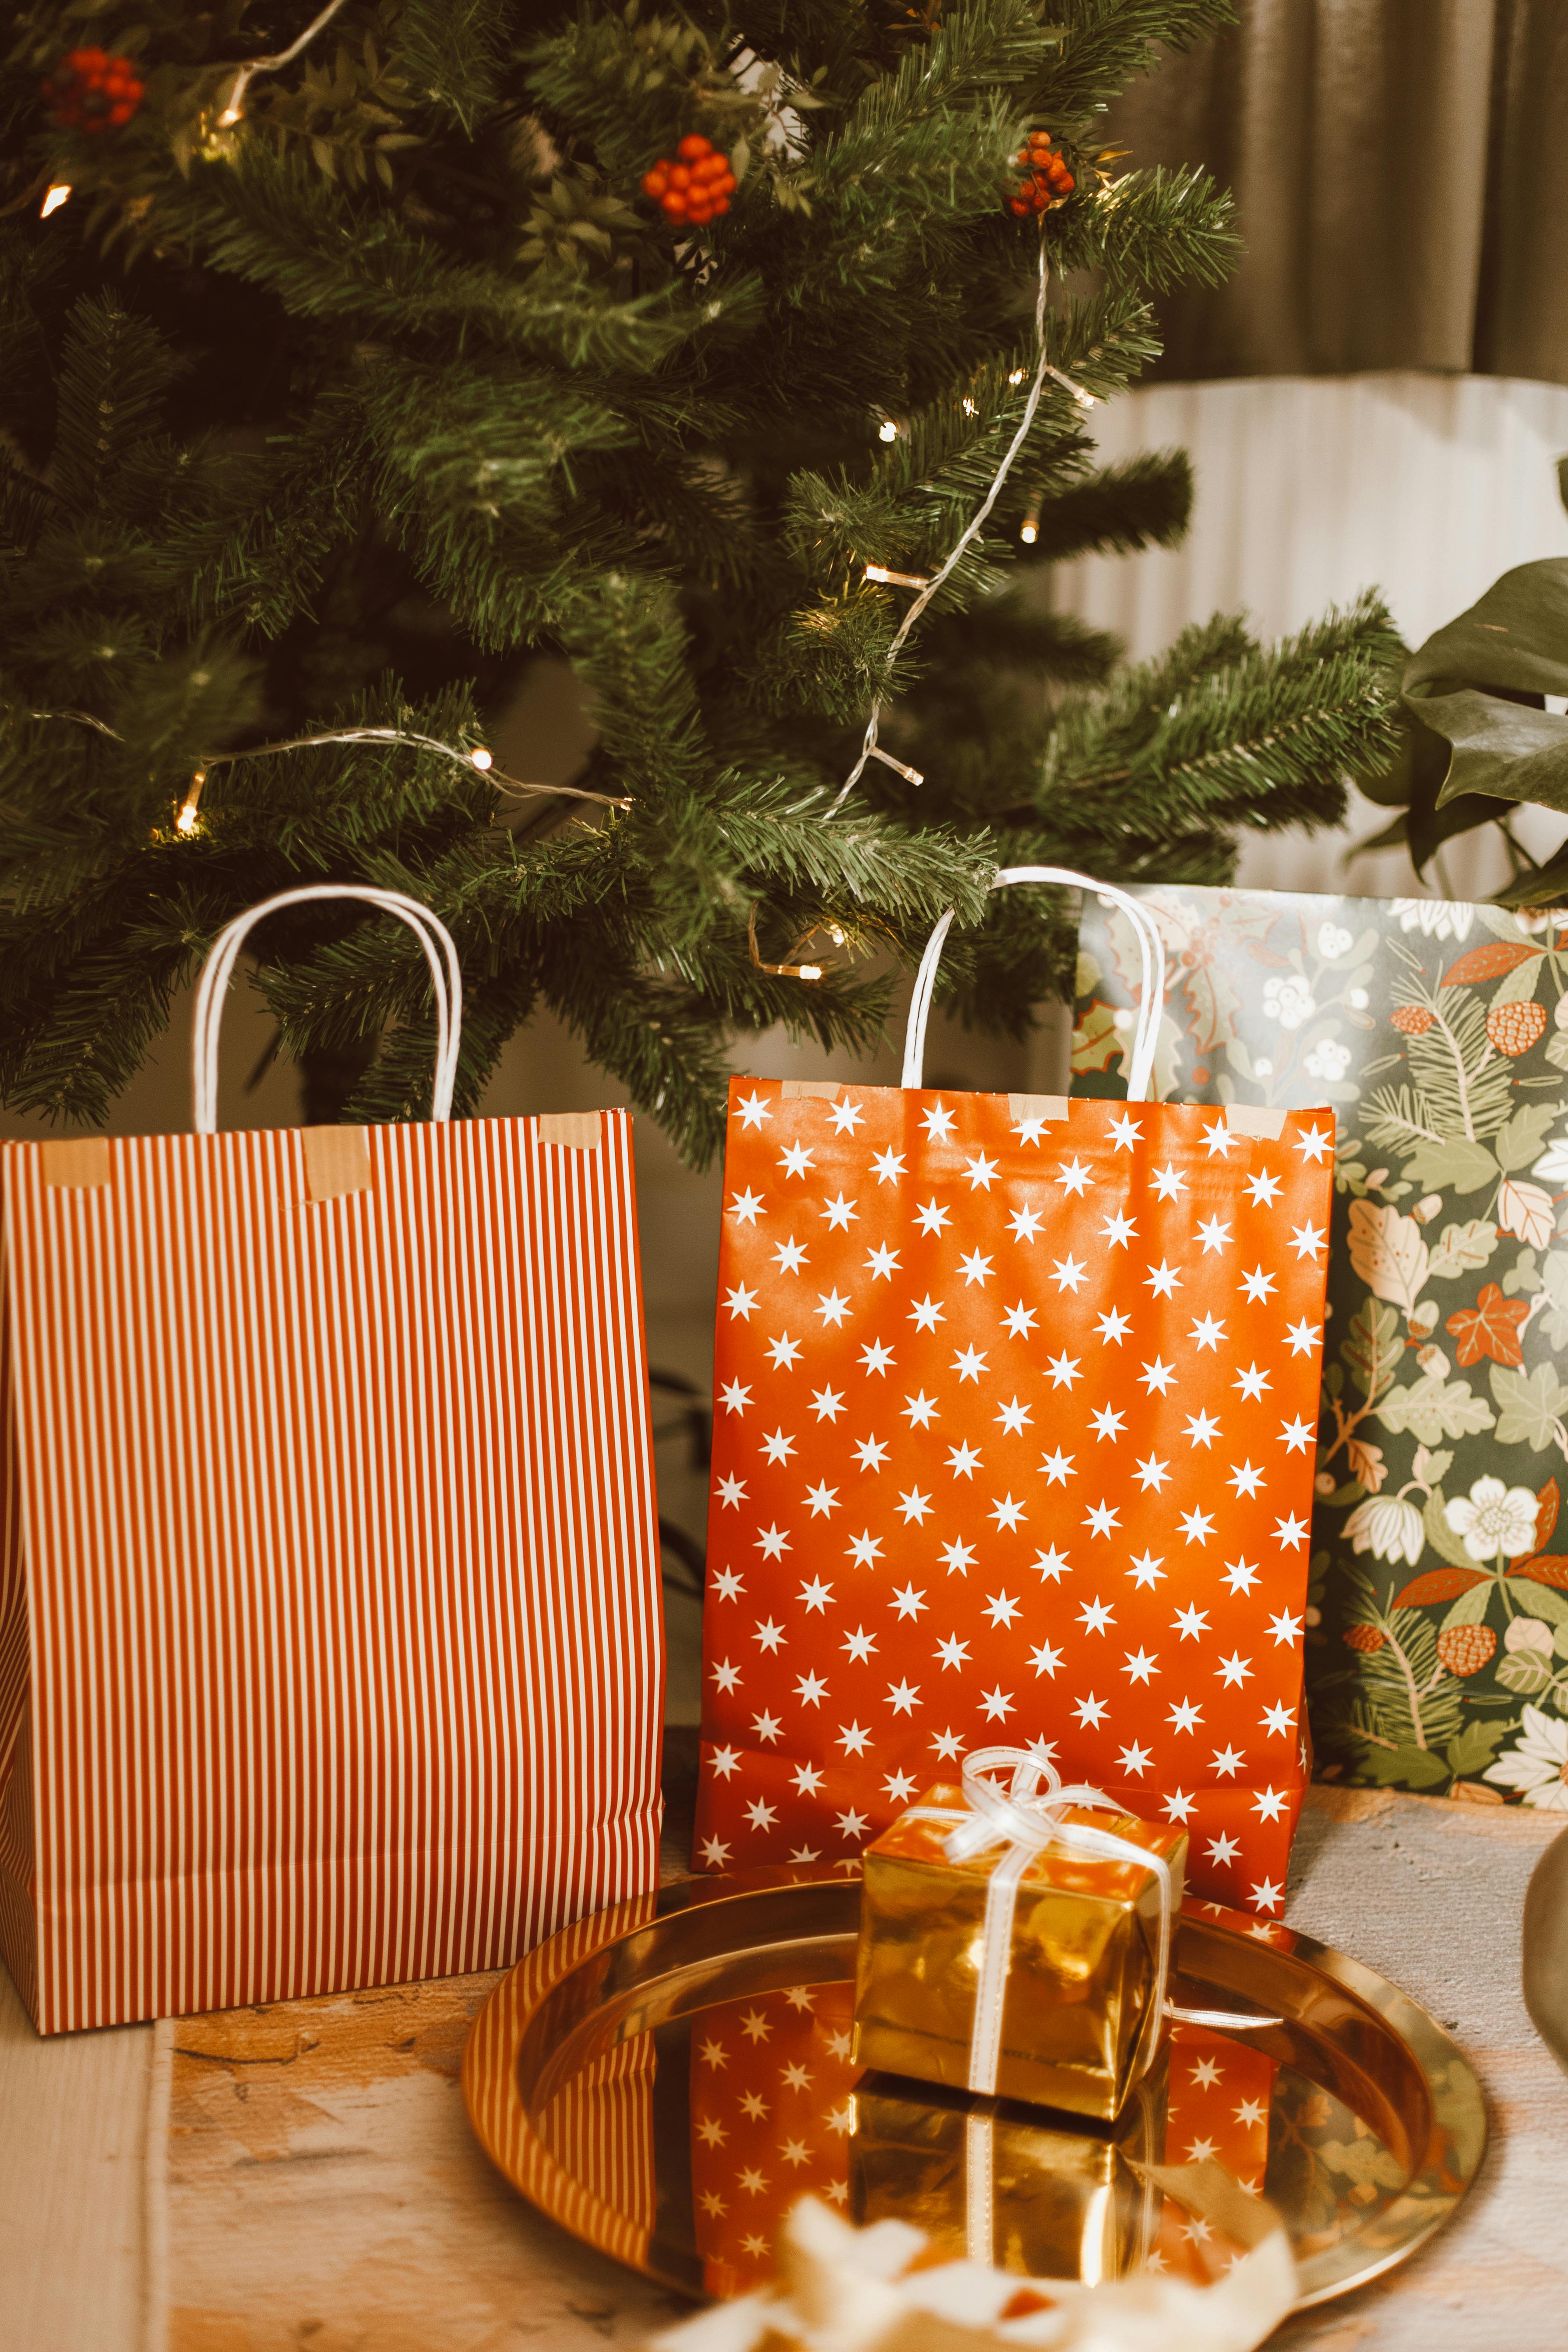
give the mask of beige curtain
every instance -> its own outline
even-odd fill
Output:
[[[1468,371],[1568,383],[1568,0],[1244,0],[1235,29],[1135,85],[1109,118],[1108,140],[1141,163],[1202,163],[1236,194],[1247,256],[1224,288],[1179,291],[1161,307],[1166,352],[1155,376],[1183,380],[1246,375],[1341,374],[1371,370]]]

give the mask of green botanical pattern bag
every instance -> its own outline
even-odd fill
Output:
[[[1558,1535],[1559,1482],[1568,1453],[1568,1381],[1559,1377],[1568,1323],[1568,917],[1417,899],[1367,899],[1163,886],[1139,893],[1159,918],[1171,963],[1155,1089],[1163,1098],[1335,1107],[1339,1141],[1308,1637],[1308,1689],[1323,1776],[1568,1811],[1568,1518]],[[1140,964],[1126,918],[1087,900],[1080,927],[1073,1091],[1118,1096]]]

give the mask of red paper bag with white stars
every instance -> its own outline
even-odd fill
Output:
[[[1216,2159],[1251,2193],[1263,2195],[1268,2156],[1270,2107],[1278,2063],[1262,2052],[1206,2028],[1181,2022],[1172,2026],[1163,2162],[1173,2167]],[[1167,2198],[1149,2267],[1172,2271],[1205,2284],[1227,2263],[1207,2223]]]
[[[1302,1639],[1333,1146],[1332,1114],[931,1091],[918,1084],[925,1018],[942,926],[919,976],[901,1088],[742,1079],[731,1084],[721,1260],[697,1868],[855,1857],[947,1764],[998,1738],[1039,1745],[1068,1779],[1098,1784],[1134,1814],[1183,1821],[1190,1832],[1188,1885],[1198,1894],[1277,1916],[1303,1784]],[[1145,1022],[1132,1054],[1146,1087],[1154,1032]],[[1138,903],[1113,894],[1149,931],[1152,973],[1163,952]],[[997,877],[1077,880],[1050,868]]]

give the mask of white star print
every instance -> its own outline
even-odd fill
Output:
[[[992,1504],[992,1514],[999,1528],[1014,1532],[1026,1517],[1024,1506],[1014,1499],[1010,1494],[1004,1498]]]
[[[1274,1205],[1280,1189],[1280,1180],[1266,1171],[1244,1179],[1254,1205]]]
[[[806,1263],[807,1254],[804,1246],[798,1244],[792,1235],[776,1248],[774,1254],[775,1264],[781,1272],[795,1273]]]
[[[1168,1465],[1152,1454],[1138,1463],[1135,1474],[1143,1491],[1147,1492],[1152,1488],[1158,1493],[1170,1475]]]
[[[1009,1433],[1020,1433],[1031,1419],[1030,1409],[1025,1405],[1015,1396],[1008,1404],[1003,1406],[995,1417]]]
[[[872,1165],[879,1184],[894,1181],[903,1172],[905,1163],[903,1156],[895,1153],[890,1148],[875,1156]]]
[[[863,1835],[868,1824],[866,1817],[861,1816],[857,1811],[851,1809],[837,1817],[837,1824],[846,1837],[858,1837]],[[833,2184],[834,2187],[843,2188],[847,2184]]]
[[[787,1536],[774,1524],[757,1538],[757,1547],[763,1550],[765,1559],[777,1559],[791,1548]]]
[[[959,1573],[966,1576],[968,1569],[975,1558],[975,1551],[957,1538],[942,1548],[942,1556],[949,1574]]]
[[[1173,1790],[1163,1801],[1167,1818],[1185,1823],[1191,1813],[1194,1800],[1179,1789]]]
[[[1191,2071],[1191,2081],[1197,2086],[1205,2088],[1212,2087],[1222,2079],[1223,2071],[1213,2058],[1204,2058],[1195,2062]]]
[[[869,1374],[885,1375],[887,1370],[895,1360],[891,1349],[880,1342],[872,1341],[861,1349],[861,1361],[863,1369]]]
[[[1220,1427],[1218,1420],[1201,1410],[1198,1414],[1189,1417],[1185,1425],[1191,1444],[1211,1446],[1214,1436],[1218,1433]]]
[[[1222,1833],[1210,1843],[1207,1848],[1208,1856],[1217,1864],[1226,1865],[1233,1862],[1239,1849],[1236,1841]]]
[[[1224,1576],[1233,1594],[1249,1594],[1259,1572],[1243,1559],[1226,1566]]]
[[[923,1233],[927,1234],[941,1234],[950,1221],[950,1213],[939,1204],[933,1202],[916,1208],[915,1213]]]
[[[1068,1358],[1065,1352],[1049,1360],[1048,1367],[1052,1379],[1053,1387],[1066,1385],[1069,1390],[1079,1375],[1079,1361]]]
[[[1136,1223],[1122,1213],[1117,1213],[1102,1221],[1102,1232],[1109,1246],[1126,1248],[1131,1238],[1136,1237]]]
[[[763,1449],[769,1462],[776,1465],[788,1459],[795,1450],[793,1439],[781,1429],[763,1438]]]
[[[949,1729],[935,1736],[932,1744],[937,1754],[944,1759],[954,1759],[962,1753],[963,1742],[958,1734]]]
[[[922,1118],[928,1137],[944,1142],[948,1138],[954,1122],[954,1114],[942,1107],[940,1102],[923,1113]]]
[[[1142,1136],[1141,1125],[1129,1112],[1125,1112],[1110,1122],[1110,1131],[1114,1139],[1117,1150],[1131,1149]]]
[[[1233,1469],[1227,1482],[1235,1487],[1238,1496],[1254,1497],[1264,1482],[1264,1473],[1247,1462]]]
[[[1119,1760],[1127,1773],[1135,1777],[1141,1777],[1147,1769],[1152,1759],[1151,1753],[1142,1748],[1141,1745],[1134,1743],[1121,1751]]]
[[[991,1161],[983,1150],[976,1159],[965,1162],[972,1190],[978,1187],[988,1192],[992,1180],[997,1171],[998,1163]]]
[[[849,1310],[850,1301],[839,1294],[835,1287],[829,1294],[820,1295],[816,1311],[826,1326],[837,1328],[843,1322]]]
[[[1053,1272],[1059,1292],[1070,1289],[1075,1297],[1085,1276],[1087,1269],[1069,1254],[1066,1258],[1055,1262]]]
[[[743,1482],[733,1476],[725,1476],[719,1481],[718,1489],[723,1507],[738,1507],[742,1500],[745,1498],[747,1490]]]
[[[1252,1671],[1249,1662],[1243,1660],[1238,1651],[1235,1651],[1228,1658],[1222,1660],[1217,1671],[1224,1683],[1227,1685],[1240,1686],[1249,1678]]]
[[[1026,1308],[1024,1303],[1020,1302],[1013,1307],[1004,1310],[1004,1318],[1008,1328],[1009,1337],[1027,1337],[1032,1330],[1037,1318],[1035,1312]]]
[[[883,1786],[890,1801],[895,1803],[905,1803],[917,1790],[919,1784],[915,1777],[901,1771],[884,1778]]]
[[[1066,1194],[1071,1196],[1081,1196],[1086,1191],[1090,1180],[1091,1171],[1076,1156],[1070,1163],[1059,1163],[1060,1173],[1057,1181]]]
[[[1180,1523],[1183,1535],[1187,1542],[1205,1543],[1215,1524],[1212,1517],[1195,1508],[1182,1516]]]
[[[744,1583],[733,1570],[723,1570],[716,1572],[713,1580],[714,1598],[723,1601],[734,1600],[745,1591]]]
[[[911,1714],[915,1701],[919,1696],[919,1687],[910,1684],[906,1679],[889,1686],[889,1700],[895,1713]],[[915,1785],[912,1780],[909,1784],[911,1790]]]
[[[1173,1376],[1173,1368],[1165,1365],[1158,1357],[1150,1363],[1144,1365],[1141,1378],[1150,1394],[1157,1392],[1163,1395],[1167,1392]]]
[[[1097,1438],[1117,1440],[1124,1424],[1124,1416],[1109,1405],[1093,1411],[1091,1417]]]
[[[890,1278],[900,1263],[900,1254],[887,1245],[879,1245],[870,1252],[866,1262],[866,1268],[872,1274],[873,1279]]]
[[[1239,1374],[1233,1384],[1247,1399],[1258,1400],[1270,1385],[1268,1377],[1254,1363]]]
[[[705,2145],[711,2147],[722,2145],[726,2141],[728,2135],[716,2118],[700,2121],[698,2126],[699,2136]]]
[[[1259,1303],[1267,1300],[1275,1287],[1274,1277],[1260,1266],[1242,1276],[1242,1283],[1249,1303]]]
[[[1309,1223],[1292,1229],[1292,1244],[1296,1250],[1299,1261],[1309,1257],[1315,1260],[1321,1251],[1324,1238],[1324,1230]]]
[[[1031,1662],[1037,1675],[1043,1673],[1054,1676],[1061,1662],[1062,1654],[1047,1642],[1031,1650]]]
[[[1297,1148],[1304,1159],[1317,1163],[1321,1162],[1332,1142],[1332,1129],[1313,1127],[1304,1130],[1297,1141]]]
[[[931,1330],[945,1318],[940,1307],[931,1297],[928,1291],[926,1297],[912,1308],[910,1318],[917,1323],[917,1327],[923,1330]]]
[[[731,1693],[736,1687],[740,1679],[740,1670],[727,1660],[716,1663],[711,1670],[714,1678],[722,1693]]]
[[[832,1600],[833,1587],[818,1578],[802,1586],[798,1598],[805,1603],[808,1613],[815,1610],[825,1613],[826,1605]]]
[[[757,1216],[763,1209],[763,1196],[754,1193],[748,1188],[745,1192],[736,1196],[730,1204],[731,1212],[740,1223],[753,1224]]]
[[[866,1114],[852,1098],[845,1097],[832,1107],[830,1115],[835,1130],[840,1134],[847,1132],[852,1134]]]
[[[972,1346],[955,1356],[952,1368],[959,1376],[961,1381],[978,1381],[979,1374],[986,1368],[986,1356]]]
[[[768,1342],[767,1347],[774,1369],[793,1369],[801,1353],[800,1346],[786,1333]]]
[[[1318,1334],[1304,1318],[1288,1328],[1287,1335],[1292,1353],[1311,1353],[1318,1344]]]
[[[1103,1341],[1120,1344],[1126,1332],[1131,1328],[1131,1318],[1112,1308],[1098,1318],[1100,1336]]]
[[[1010,1711],[1014,1703],[1010,1696],[1003,1695],[999,1685],[984,1696],[984,1712],[989,1720],[1003,1720]]]
[[[978,1451],[964,1443],[950,1450],[948,1460],[950,1468],[954,1475],[972,1479],[975,1468],[980,1465],[981,1456]]]
[[[1217,1157],[1226,1160],[1235,1139],[1223,1118],[1204,1129],[1208,1157]]]
[[[1279,1442],[1283,1442],[1289,1452],[1305,1451],[1314,1436],[1314,1424],[1303,1418],[1281,1423]]]
[[[1214,1769],[1223,1777],[1234,1778],[1243,1760],[1242,1752],[1233,1748],[1228,1747],[1215,1753]]]
[[[1184,1699],[1174,1704],[1167,1718],[1173,1728],[1180,1733],[1190,1734],[1203,1719],[1202,1710],[1190,1701]]]
[[[711,1750],[709,1759],[710,1769],[726,1780],[733,1776],[739,1767],[739,1753],[733,1747],[717,1747]]]
[[[1303,1619],[1287,1612],[1271,1616],[1269,1629],[1277,1645],[1293,1645],[1302,1632]]]
[[[1225,1335],[1225,1326],[1223,1321],[1210,1313],[1194,1322],[1188,1336],[1201,1352],[1205,1349],[1217,1351],[1217,1344]]]
[[[1055,1546],[1041,1553],[1033,1565],[1044,1580],[1058,1581],[1068,1570],[1069,1564],[1065,1555]]]
[[[1074,1711],[1081,1727],[1098,1728],[1107,1714],[1107,1706],[1091,1694],[1076,1703]]]
[[[887,1444],[871,1435],[857,1443],[855,1449],[862,1470],[879,1471],[888,1457],[889,1449]]]
[[[1173,1622],[1174,1629],[1179,1629],[1184,1639],[1199,1638],[1207,1628],[1207,1614],[1194,1604],[1190,1604],[1179,1610]]]
[[[875,1638],[867,1633],[864,1627],[858,1627],[856,1632],[846,1638],[841,1646],[858,1663],[866,1663],[877,1648]]]
[[[1020,1242],[1032,1242],[1037,1238],[1042,1220],[1040,1213],[1027,1206],[1023,1206],[1015,1212],[1010,1221],[1014,1237]]]
[[[761,1122],[771,1116],[771,1103],[758,1092],[754,1091],[750,1097],[737,1103],[743,1129],[760,1129]]]
[[[1119,1525],[1119,1511],[1102,1501],[1090,1508],[1084,1523],[1093,1535],[1109,1537]]]
[[[1252,1899],[1261,1909],[1271,1909],[1279,1907],[1282,1888],[1266,1877],[1262,1882],[1252,1886]]]
[[[872,1536],[868,1530],[851,1539],[849,1555],[857,1566],[869,1568],[874,1566],[882,1549],[881,1540]]]
[[[1040,1143],[1047,1120],[1040,1117],[1027,1117],[1013,1123],[1012,1131],[1020,1142],[1037,1146]]]
[[[816,1675],[809,1673],[797,1680],[795,1687],[797,1695],[805,1705],[819,1706],[828,1688],[826,1680]]]
[[[1009,1629],[1020,1605],[1005,1593],[990,1596],[985,1604],[985,1613],[989,1615],[994,1626],[1001,1625]]]
[[[787,1176],[804,1176],[815,1164],[814,1155],[810,1150],[800,1145],[790,1145],[781,1156],[779,1164]]]
[[[913,1487],[900,1496],[900,1507],[902,1511],[906,1525],[914,1522],[921,1525],[932,1507],[929,1497],[917,1487]]]
[[[1231,1234],[1231,1225],[1223,1222],[1215,1215],[1199,1223],[1198,1232],[1203,1243],[1205,1255],[1222,1251]]]
[[[826,1219],[830,1229],[847,1230],[849,1223],[858,1221],[858,1213],[855,1206],[841,1191],[836,1199],[824,1204],[822,1213]]]
[[[1163,1198],[1174,1202],[1182,1192],[1187,1189],[1185,1180],[1173,1163],[1152,1171],[1152,1180],[1155,1190]]]
[[[955,1636],[952,1636],[940,1643],[934,1654],[939,1658],[944,1667],[962,1668],[968,1655],[968,1644]]]
[[[748,1822],[752,1827],[762,1830],[771,1829],[777,1817],[776,1811],[761,1799],[757,1799],[746,1808]]]
[[[1152,1654],[1141,1648],[1138,1652],[1126,1654],[1126,1662],[1122,1670],[1136,1683],[1148,1684],[1152,1673],[1158,1671],[1157,1663]]]
[[[1255,1796],[1254,1806],[1260,1818],[1266,1821],[1272,1822],[1281,1817],[1287,1801],[1285,1792],[1277,1792],[1270,1787]]]
[[[1170,1266],[1168,1261],[1163,1259],[1159,1267],[1151,1269],[1144,1278],[1152,1287],[1156,1297],[1169,1297],[1173,1296],[1174,1288],[1182,1286],[1180,1277],[1175,1269]]]
[[[756,1294],[741,1285],[728,1294],[725,1302],[731,1312],[732,1318],[738,1318],[747,1321],[758,1302]]]
[[[710,1867],[721,1869],[728,1859],[731,1850],[730,1845],[721,1842],[716,1837],[710,1837],[702,1842],[700,1851],[703,1863]]]
[[[1065,1484],[1067,1477],[1073,1472],[1073,1459],[1058,1448],[1055,1454],[1043,1457],[1039,1470],[1047,1476],[1048,1485]]]
[[[784,1629],[774,1620],[760,1621],[753,1637],[767,1654],[775,1654],[781,1646],[784,1637]]]
[[[1152,1590],[1157,1581],[1165,1580],[1161,1559],[1152,1554],[1152,1550],[1146,1550],[1142,1555],[1132,1560],[1128,1571],[1138,1588]]]
[[[911,1427],[928,1428],[936,1413],[936,1402],[927,1397],[922,1389],[916,1396],[907,1399],[903,1411],[911,1423]]]
[[[1098,1598],[1083,1605],[1079,1612],[1079,1623],[1086,1632],[1099,1633],[1105,1632],[1110,1625],[1115,1622],[1114,1611]]]
[[[847,1754],[858,1757],[863,1753],[869,1740],[869,1734],[859,1727],[857,1721],[843,1728],[838,1736],[838,1743],[845,1748]]]
[[[927,1606],[922,1591],[917,1591],[911,1581],[904,1587],[895,1590],[893,1602],[900,1619],[917,1618],[920,1612]]]
[[[1288,1736],[1294,1725],[1294,1714],[1291,1708],[1282,1703],[1268,1706],[1260,1720],[1260,1727],[1264,1727],[1271,1735]]]
[[[1289,1549],[1300,1545],[1305,1539],[1308,1530],[1308,1522],[1304,1519],[1299,1519],[1292,1515],[1280,1519],[1276,1526],[1276,1537],[1282,1548]]]
[[[805,1795],[815,1795],[822,1784],[824,1774],[818,1769],[806,1763],[795,1769],[793,1776],[797,1792]]]
[[[983,1286],[993,1270],[993,1260],[977,1250],[961,1259],[961,1265],[966,1276],[966,1287],[977,1283]]]

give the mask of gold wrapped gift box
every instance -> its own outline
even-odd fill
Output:
[[[1132,1863],[1090,1856],[1054,1843],[1032,1854],[1017,1885],[994,2093],[1108,2122],[1117,2116],[1128,2093],[1157,1970],[1162,1896],[1158,1873]],[[856,2062],[865,2067],[966,2090],[990,1876],[1008,1847],[1001,1843],[955,1863],[944,1853],[944,1826],[910,1813],[866,1849],[856,2004]],[[1187,1842],[1184,1829],[1070,1807],[1062,1820],[1113,1833],[1163,1859],[1170,1872],[1172,1921],[1179,1913]],[[962,1810],[963,1792],[939,1786],[921,1799],[922,1808]]]
[[[1163,2057],[1140,2080],[1109,2135],[1086,2126],[1050,2126],[1040,2116],[1008,2103],[922,2089],[875,2074],[863,2078],[855,2094],[856,2125],[849,2145],[850,2210],[858,2223],[895,2217],[927,2233],[933,2259],[973,2258],[1033,2277],[1098,2283],[1141,2268],[1157,2225],[1159,2200],[1134,2166],[1162,2161],[1165,2129],[1165,2068]]]

